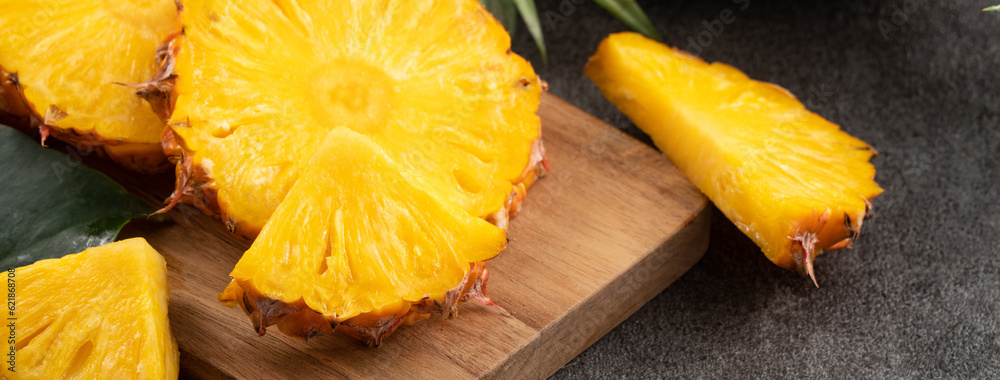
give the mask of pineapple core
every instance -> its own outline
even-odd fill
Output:
[[[445,198],[477,217],[487,217],[501,211],[533,162],[531,152],[540,136],[540,122],[536,114],[542,88],[529,63],[509,51],[510,41],[502,26],[475,0],[395,1],[236,1],[186,0],[181,17],[185,32],[172,42],[176,47],[174,105],[167,140],[168,153],[178,159],[178,182],[173,201],[191,203],[209,213],[220,213],[234,232],[251,237],[257,234],[301,174],[323,138],[335,126],[344,126],[367,136],[399,164],[415,172]]]

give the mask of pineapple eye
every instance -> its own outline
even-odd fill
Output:
[[[54,320],[55,319],[51,319],[42,323],[35,331],[17,340],[15,344],[15,350],[21,350],[27,346],[37,337],[44,333],[51,325]]]
[[[91,341],[86,341],[76,352],[71,361],[70,364],[64,374],[64,378],[70,379],[78,377],[77,376],[89,357],[90,358],[94,346]]]
[[[453,174],[459,186],[465,191],[471,193],[476,193],[481,192],[483,188],[479,180],[466,171],[459,169],[453,170]]]

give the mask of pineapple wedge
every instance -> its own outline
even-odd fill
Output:
[[[777,265],[807,274],[815,281],[813,261],[824,250],[848,247],[857,236],[870,207],[869,200],[883,191],[873,180],[876,171],[869,161],[876,151],[864,142],[840,130],[838,126],[809,111],[789,92],[775,85],[752,80],[735,68],[719,63],[708,64],[700,59],[633,33],[613,34],[603,41],[585,68],[585,73],[600,89],[605,96],[652,138],[654,142],[718,208],[760,247],[768,258]]]
[[[169,294],[165,260],[143,238],[134,238],[93,248],[57,259],[44,260],[8,272],[8,277],[15,285],[16,318],[15,365],[12,372],[9,364],[0,369],[0,377],[7,379],[50,379],[67,378],[90,379],[176,379],[179,371],[179,351],[170,329],[167,310]]]
[[[297,179],[324,136],[336,125],[345,126],[368,136],[400,164],[419,173],[438,192],[472,214],[504,226],[539,170],[542,155],[538,109],[542,85],[527,61],[509,51],[510,37],[477,0],[300,2],[291,0],[270,2],[248,1],[186,0],[181,17],[184,31],[164,44],[176,82],[164,84],[165,108],[173,108],[169,127],[163,138],[166,151],[177,164],[177,183],[170,207],[178,202],[191,204],[210,214],[220,214],[231,231],[249,237],[255,237]]]
[[[503,230],[443,200],[419,174],[396,163],[369,138],[345,127],[339,127],[328,133],[301,175],[248,251],[242,257],[232,272],[233,281],[218,299],[229,307],[240,305],[249,316],[257,332],[263,335],[267,326],[275,324],[286,334],[305,339],[339,328],[369,344],[378,345],[402,323],[411,323],[435,313],[453,314],[458,302],[467,297],[478,296],[489,303],[482,290],[487,274],[481,265],[504,249],[506,241]]]
[[[156,55],[157,46],[175,28],[177,9],[173,0],[131,1],[70,0],[55,2],[44,0],[3,1],[0,5],[0,82],[0,112],[40,130],[43,144],[49,135],[75,145],[80,149],[99,148],[119,164],[141,172],[157,172],[170,168],[159,142],[164,123],[161,118],[128,84],[145,82],[159,70]]]

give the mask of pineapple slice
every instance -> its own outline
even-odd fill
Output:
[[[231,273],[233,280],[218,299],[229,307],[243,306],[259,334],[263,335],[267,326],[275,324],[286,334],[308,339],[341,326],[346,332],[376,346],[402,323],[424,318],[434,311],[453,315],[457,301],[474,296],[486,297],[482,290],[486,274],[481,264],[504,249],[506,241],[503,230],[445,201],[419,173],[399,165],[369,138],[343,126],[329,132],[262,232]]]
[[[15,287],[16,317],[15,370],[10,372],[9,364],[2,366],[0,377],[7,379],[51,379],[68,378],[91,379],[176,379],[179,371],[179,353],[168,322],[168,290],[165,259],[141,238],[134,238],[93,248],[58,259],[44,260],[7,272]]]
[[[825,249],[849,247],[858,234],[870,206],[869,200],[883,191],[873,180],[876,171],[869,161],[875,152],[870,146],[840,130],[838,126],[809,111],[791,94],[776,85],[752,80],[735,68],[719,63],[711,64],[633,33],[613,34],[603,41],[585,69],[585,74],[596,83],[604,95],[651,137],[655,143],[719,209],[759,246],[771,261],[785,268],[796,268],[814,279],[813,258]]]
[[[158,45],[175,27],[177,10],[174,0],[120,1],[69,0],[56,3],[45,0],[4,1],[0,6],[0,87],[0,111],[21,119],[40,129],[43,144],[49,135],[78,146],[99,147],[113,160],[127,167],[143,172],[158,172],[169,167],[159,141],[165,122],[129,87],[121,83],[141,83],[157,73],[156,51]]]
[[[164,137],[165,150],[177,161],[177,184],[170,207],[179,202],[190,203],[210,214],[221,213],[230,230],[249,237],[256,235],[303,171],[305,164],[327,132],[340,124],[368,136],[398,163],[416,172],[440,194],[472,214],[504,225],[537,172],[542,157],[538,109],[542,85],[527,61],[509,51],[510,40],[503,28],[476,0],[299,2],[292,0],[268,2],[245,1],[190,0],[182,13],[183,33],[166,43],[165,50],[172,52],[175,60],[167,64],[177,76],[166,107],[173,109],[169,130]]]

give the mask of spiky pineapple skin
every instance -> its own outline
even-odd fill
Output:
[[[311,309],[301,300],[291,303],[270,297],[261,292],[249,281],[233,280],[219,296],[220,302],[229,307],[239,306],[249,317],[255,331],[261,336],[265,336],[267,327],[276,325],[281,333],[306,341],[338,331],[359,340],[369,346],[380,346],[386,338],[396,331],[401,325],[410,325],[438,314],[442,318],[451,319],[457,316],[459,303],[474,298],[485,305],[497,306],[487,294],[486,289],[489,273],[485,262],[471,263],[470,270],[458,285],[447,292],[443,299],[426,298],[417,302],[400,301],[393,305],[371,312],[365,313],[343,320],[321,314]]]
[[[108,138],[95,132],[80,133],[71,128],[59,128],[45,122],[46,117],[37,113],[34,108],[24,96],[17,80],[17,74],[8,72],[0,65],[0,120],[9,125],[25,131],[37,131],[41,136],[43,146],[49,136],[65,142],[79,151],[96,153],[109,158],[116,163],[139,173],[150,174],[162,173],[172,166],[163,152],[161,144],[128,143],[116,138]]]
[[[195,162],[174,129],[187,127],[182,121],[168,126],[164,129],[161,139],[162,150],[170,164],[175,165],[175,187],[171,195],[165,202],[166,206],[156,213],[164,213],[179,204],[188,204],[208,215],[218,216],[231,233],[250,239],[255,238],[260,232],[261,225],[246,222],[232,216],[228,205],[218,197],[220,191],[211,169]],[[160,69],[156,75],[143,85],[143,96],[159,114],[169,116],[173,111],[179,95],[174,81],[178,75],[175,62],[180,51],[184,32],[181,20],[185,9],[179,3],[177,27],[159,47],[157,51]],[[481,217],[504,229],[512,219],[520,210],[526,198],[528,188],[547,173],[548,167],[542,135],[542,126],[538,124],[539,137],[531,143],[528,163],[519,177],[513,181],[512,190],[501,208],[490,214]],[[549,85],[538,76],[521,80],[521,86],[535,86],[546,92]],[[512,54],[508,48],[507,54]]]
[[[25,94],[24,88],[19,81],[19,73],[9,71],[0,65],[0,121],[33,134],[40,136],[41,142],[44,146],[49,137],[63,141],[78,151],[85,153],[95,152],[100,156],[109,158],[116,163],[137,172],[145,174],[154,174],[164,172],[172,166],[163,152],[160,142],[139,142],[123,136],[105,136],[94,129],[82,132],[72,125],[57,126],[54,122],[65,116],[65,112],[52,105],[47,109],[42,109],[31,102]],[[128,86],[128,83],[101,83],[93,85]],[[51,89],[58,92],[64,89]],[[178,8],[180,3],[175,3]]]
[[[427,318],[432,314],[454,317],[459,301],[474,297],[487,304],[492,304],[484,290],[489,276],[484,263],[505,249],[506,239],[503,230],[469,214],[427,187],[422,178],[395,162],[367,137],[342,126],[331,131],[309,163],[309,170],[300,177],[261,233],[230,274],[233,280],[219,296],[220,302],[231,307],[238,305],[248,314],[257,332],[263,336],[267,326],[276,325],[286,334],[307,340],[322,334],[340,330],[370,345],[378,345],[399,326]],[[331,180],[340,182],[340,190],[327,189]]]
[[[32,124],[31,117],[32,113],[20,90],[20,86],[18,78],[16,74],[9,73],[0,66],[0,116],[5,124],[27,131]]]
[[[463,281],[442,299],[427,299],[417,302],[405,302],[341,321],[322,316],[305,306],[304,302],[289,302],[269,297],[247,281],[235,279],[219,297],[228,306],[240,306],[250,317],[257,332],[263,334],[267,326],[277,325],[281,332],[307,340],[338,329],[371,345],[378,345],[401,324],[409,324],[436,314],[450,317],[455,315],[457,303],[474,297],[485,303],[492,304],[484,289],[489,276],[484,262],[474,263]],[[238,235],[253,238],[260,232],[260,226],[250,225],[231,216],[228,205],[220,197],[220,190],[215,180],[211,166],[204,166],[194,160],[188,147],[176,131],[188,127],[182,118],[170,124],[164,131],[161,139],[163,148],[170,161],[176,165],[176,187],[163,212],[180,203],[189,204],[207,214],[220,216],[229,230]],[[510,220],[517,214],[524,202],[528,188],[547,171],[544,147],[542,143],[540,125],[537,125],[539,137],[532,142],[527,163],[522,172],[512,183],[512,189],[500,209],[480,217],[504,229]],[[175,60],[181,52],[180,47],[185,37],[181,26],[158,48],[165,58],[161,63],[161,72],[145,84],[151,95],[147,97],[154,109],[166,110],[164,114],[172,114],[179,96],[174,80],[179,74],[175,69]],[[522,78],[517,86],[532,87],[536,94],[536,105],[546,85],[532,71],[532,78]]]

